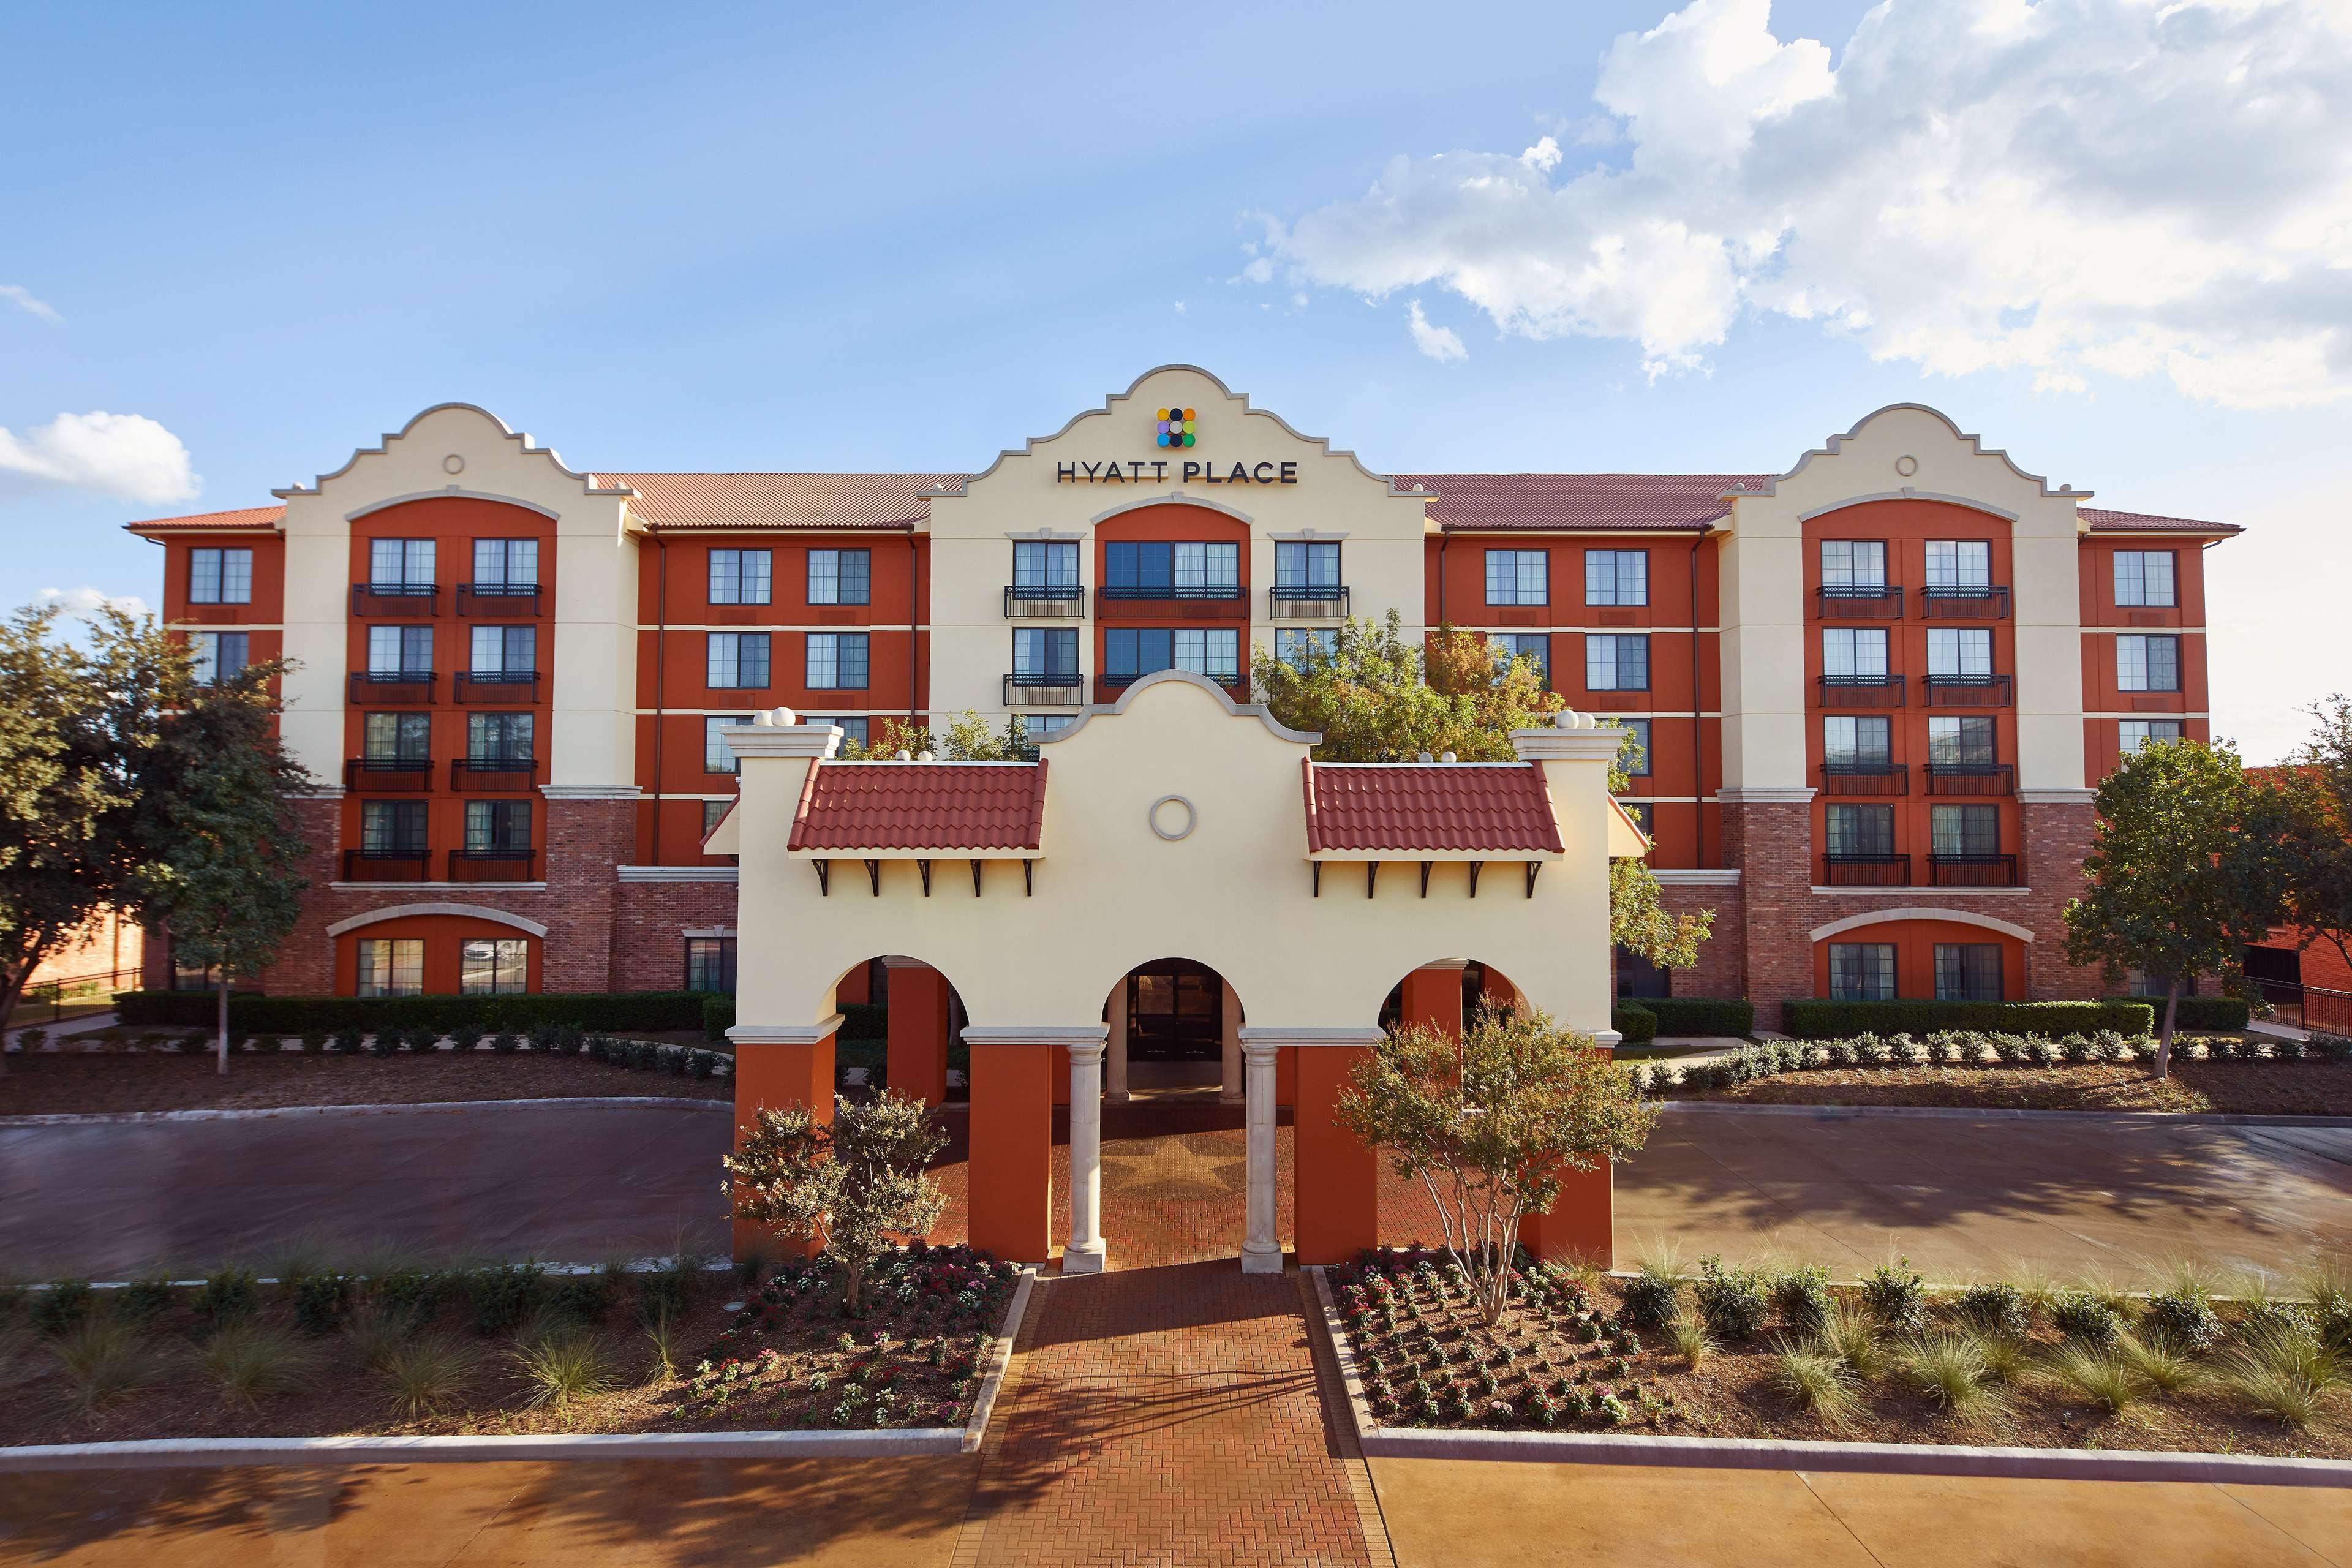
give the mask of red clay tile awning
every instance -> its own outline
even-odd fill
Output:
[[[1308,855],[1491,853],[1498,856],[1558,855],[1565,852],[1541,770],[1534,763],[1318,763],[1302,762]]]
[[[123,525],[132,532],[197,531],[276,531],[281,526],[286,508],[281,504],[142,521]]]
[[[812,766],[797,807],[787,849],[800,853],[880,854],[935,851],[943,855],[1034,856],[1040,850],[1048,765],[1042,761],[1031,764],[898,762],[819,763]]]

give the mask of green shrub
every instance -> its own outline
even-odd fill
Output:
[[[1619,1043],[1623,1046],[1640,1046],[1651,1043],[1660,1031],[1659,1017],[1642,1003],[1625,1001],[1617,1003],[1612,1011],[1612,1026],[1621,1037]]]
[[[251,1270],[231,1266],[219,1268],[207,1278],[194,1303],[198,1314],[215,1328],[252,1312],[258,1301],[257,1280]]]
[[[709,994],[701,999],[701,1026],[706,1038],[714,1042],[726,1039],[728,1031],[736,1023],[736,1004],[733,995]]]
[[[547,1287],[543,1271],[538,1264],[526,1262],[477,1268],[465,1276],[464,1285],[474,1313],[477,1331],[485,1335],[512,1334],[541,1305]]]
[[[352,1283],[349,1276],[337,1271],[309,1274],[291,1282],[296,1325],[313,1335],[332,1332],[340,1324],[349,1302]]]
[[[1636,1328],[1661,1328],[1675,1321],[1680,1313],[1678,1281],[1672,1273],[1644,1266],[1642,1272],[1625,1283],[1618,1318],[1623,1322]]]
[[[2153,1012],[2144,1001],[2113,1002],[1985,1003],[1916,999],[1877,1002],[1800,999],[1782,1003],[1782,1032],[1801,1039],[1837,1039],[1866,1034],[1927,1034],[1937,1030],[1973,1029],[2048,1037],[2107,1029],[2137,1038],[2151,1034],[2154,1025]]]
[[[369,1037],[368,1048],[370,1054],[379,1058],[387,1058],[394,1054],[402,1044],[403,1031],[394,1026],[379,1028]]]
[[[341,1054],[355,1054],[362,1048],[363,1035],[360,1029],[346,1026],[332,1033],[329,1039],[328,1047],[331,1052]]]
[[[1923,1277],[1909,1268],[1907,1258],[1898,1257],[1876,1268],[1862,1283],[1861,1291],[1864,1306],[1881,1327],[1895,1333],[1916,1334],[1925,1328],[1928,1316]]]
[[[422,1057],[437,1053],[443,1031],[434,1026],[421,1026],[408,1029],[405,1033],[407,1047],[413,1054]]]
[[[522,1039],[514,1032],[502,1030],[489,1037],[488,1043],[493,1053],[502,1055],[515,1054],[521,1048]]]
[[[479,1025],[468,1023],[458,1026],[449,1031],[450,1037],[457,1051],[461,1053],[471,1053],[478,1048],[488,1033]]]
[[[2223,1325],[2203,1288],[2186,1282],[2172,1289],[2149,1295],[2144,1319],[2148,1331],[2165,1343],[2179,1351],[2201,1354],[2210,1352],[2223,1339]]]
[[[42,1332],[58,1336],[78,1328],[89,1314],[96,1297],[88,1281],[68,1279],[33,1295],[29,1315],[33,1327]]]
[[[1823,1329],[1835,1302],[1830,1293],[1826,1268],[1801,1268],[1782,1274],[1772,1287],[1772,1303],[1785,1327],[1801,1339],[1812,1339]]]
[[[1640,999],[1638,1005],[1657,1017],[1657,1034],[1672,1037],[1744,1037],[1754,1033],[1754,1004],[1738,998],[1664,997]]]
[[[2068,1339],[2104,1352],[2116,1345],[2122,1336],[2123,1323],[2116,1310],[2084,1290],[2073,1289],[2059,1291],[2052,1300],[2051,1315],[2053,1322]]]
[[[115,1313],[131,1322],[143,1324],[151,1322],[169,1309],[173,1302],[173,1292],[168,1275],[159,1272],[130,1282],[116,1298]]]
[[[2031,1315],[2022,1292],[2014,1285],[2004,1281],[1976,1285],[1961,1291],[1955,1304],[1960,1317],[1981,1331],[2021,1340],[2031,1329]]]
[[[560,1321],[575,1326],[601,1325],[611,1306],[614,1282],[609,1275],[598,1273],[566,1276],[554,1283],[549,1292],[545,1310]]]
[[[2233,996],[2183,996],[2177,1001],[2175,1026],[2178,1030],[2242,1030],[2247,1027],[2252,1014],[2248,1001]],[[2108,1002],[2146,1004],[2151,1007],[2156,1022],[2160,1025],[2164,1001],[2162,997],[2111,997]]]
[[[570,1023],[584,1028],[663,1030],[696,1028],[702,1026],[704,994],[687,992],[551,993],[371,997],[232,994],[231,1029],[288,1037],[311,1031],[429,1026],[445,1033],[467,1025],[488,1030],[526,1028],[540,1022]],[[140,991],[118,994],[115,1015],[127,1027],[204,1027],[213,1022],[217,1000],[208,994]],[[856,1006],[843,1008],[856,1023]],[[878,1017],[883,1009],[866,1008]]]
[[[532,1050],[551,1054],[561,1035],[561,1026],[553,1020],[542,1020],[532,1025],[526,1032],[525,1037]]]
[[[1763,1328],[1770,1310],[1766,1277],[1753,1269],[1724,1269],[1718,1259],[1711,1256],[1701,1259],[1694,1293],[1699,1315],[1707,1329],[1717,1340],[1744,1341],[1751,1338]]]

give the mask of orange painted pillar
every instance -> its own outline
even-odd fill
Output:
[[[973,1044],[971,1052],[971,1100],[969,1117],[969,1237],[971,1245],[1002,1259],[1040,1263],[1049,1258],[1052,1197],[1053,1079],[1062,1064],[1063,1048],[1055,1045],[992,1042]]]
[[[887,1082],[891,1089],[936,1108],[945,1102],[947,1059],[950,1028],[950,988],[944,974],[928,965],[902,965],[893,961],[890,967],[886,1067]]]
[[[1286,1049],[1297,1059],[1297,1092],[1294,1120],[1295,1233],[1297,1260],[1301,1266],[1351,1262],[1361,1249],[1378,1244],[1378,1157],[1333,1120],[1339,1093],[1355,1064],[1368,1057],[1368,1047],[1318,1046]]]
[[[812,1043],[737,1042],[732,1076],[738,1147],[760,1109],[798,1104],[809,1106],[816,1121],[829,1125],[835,1110],[835,1036],[831,1028]],[[739,1259],[756,1248],[772,1245],[775,1239],[765,1226],[738,1219],[732,1225],[732,1249]],[[793,1244],[812,1254],[819,1248],[814,1240]]]
[[[1299,1047],[1285,1047],[1277,1049],[1276,1073],[1276,1105],[1296,1108],[1298,1104],[1298,1068]]]
[[[1427,1026],[1446,1034],[1459,1036],[1464,1025],[1463,996],[1464,975],[1461,966],[1433,966],[1411,971],[1402,982],[1401,1005],[1402,1019],[1406,1026]]]
[[[1524,1216],[1520,1229],[1520,1242],[1534,1258],[1555,1262],[1588,1262],[1602,1269],[1613,1268],[1613,1186],[1612,1167],[1604,1161],[1590,1171],[1567,1171],[1561,1193],[1549,1215]]]

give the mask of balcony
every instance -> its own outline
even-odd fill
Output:
[[[1114,703],[1127,688],[1159,671],[1144,671],[1121,674],[1106,674],[1099,679],[1097,702]],[[1195,672],[1223,688],[1239,702],[1247,702],[1249,695],[1246,680],[1238,670]]]
[[[2011,590],[2006,586],[1927,587],[1920,591],[1922,618],[1927,619],[2007,619],[2010,615]]]
[[[349,700],[352,705],[390,706],[430,704],[434,700],[435,674],[430,670],[357,671],[348,678]]]
[[[541,586],[532,584],[473,583],[459,585],[456,592],[456,612],[461,616],[487,616],[506,618],[535,618],[541,614]]]
[[[2008,795],[2014,793],[2014,769],[2012,764],[1983,763],[1930,763],[1925,765],[1926,793],[1930,795]]]
[[[2011,678],[2007,675],[1961,675],[1931,673],[1925,679],[1926,700],[1928,707],[2007,707],[2011,705]]]
[[[1269,621],[1307,620],[1312,621],[1338,621],[1349,619],[1351,612],[1351,593],[1347,585],[1278,585],[1269,589],[1267,615]]]
[[[1820,706],[1825,709],[1878,708],[1902,708],[1906,706],[1906,677],[1888,675],[1863,676],[1822,676],[1819,680]]]
[[[1823,585],[1816,589],[1817,618],[1824,620],[1901,620],[1904,616],[1905,593],[1899,585]]]
[[[1003,612],[1005,619],[1085,619],[1087,597],[1082,584],[1048,585],[1009,585],[1004,589]]]
[[[501,705],[537,704],[541,676],[537,671],[460,672],[452,676],[452,700],[458,703],[485,703]]]
[[[343,852],[342,879],[347,882],[420,882],[428,879],[431,856],[426,848],[367,848],[349,849]]]
[[[2013,854],[1931,853],[1928,858],[1931,885],[1945,887],[2017,887],[2018,857]]]
[[[1890,761],[1871,762],[1825,763],[1821,769],[1821,793],[1824,795],[1908,795],[1906,769]]]
[[[1106,587],[1097,590],[1096,615],[1131,620],[1246,620],[1249,602],[1239,584],[1218,586],[1151,586]]]
[[[530,757],[459,757],[450,762],[449,789],[470,793],[506,793],[529,792],[537,783],[536,761]]]
[[[449,882],[483,883],[525,882],[533,880],[536,857],[531,849],[459,848],[448,851],[446,879]]]
[[[1008,708],[1031,707],[1071,707],[1083,705],[1087,700],[1085,677],[1076,670],[1044,672],[1014,672],[1003,678],[1003,705]]]
[[[426,793],[432,788],[433,763],[429,758],[363,757],[346,761],[345,789],[357,794]]]
[[[1824,886],[1867,887],[1910,887],[1912,879],[1910,857],[1900,854],[1827,853],[1823,858]]]
[[[437,614],[437,584],[359,583],[351,589],[351,614],[355,617],[370,616],[388,616],[406,617],[430,616]]]

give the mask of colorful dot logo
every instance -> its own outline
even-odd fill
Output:
[[[1195,410],[1188,407],[1163,407],[1157,410],[1157,445],[1163,447],[1190,447],[1195,445]]]

